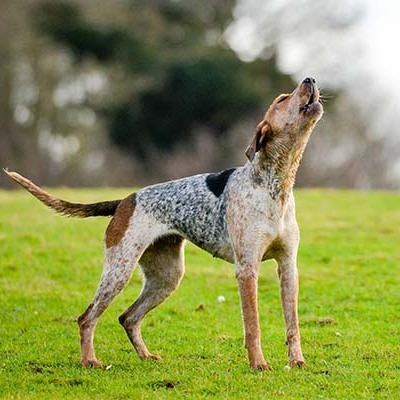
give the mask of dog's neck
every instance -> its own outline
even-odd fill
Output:
[[[308,139],[308,137],[300,140],[294,145],[286,141],[273,140],[266,145],[263,149],[256,154],[254,160],[250,164],[252,177],[256,184],[266,187],[269,193],[274,200],[279,200],[283,206],[286,203],[294,185],[296,176]]]

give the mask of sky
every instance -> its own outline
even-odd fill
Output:
[[[335,18],[339,19],[347,13],[361,11],[361,16],[348,30],[329,33],[324,30],[324,26],[312,25],[309,30],[316,34],[311,36],[305,27],[309,22],[312,10],[319,6],[315,11],[323,15],[323,5],[328,0],[309,2],[302,0],[239,0],[236,10],[236,21],[227,31],[226,35],[228,42],[238,53],[242,59],[249,61],[260,55],[268,41],[278,41],[278,64],[282,71],[290,74],[299,79],[306,75],[315,75],[319,82],[334,89],[346,88],[356,96],[365,97],[362,89],[366,84],[376,96],[388,93],[400,101],[400,46],[396,43],[400,35],[400,0],[340,0],[336,2]],[[308,5],[310,13],[301,15],[302,4]],[[275,20],[268,19],[268,15],[273,15],[277,10],[281,12]],[[271,24],[276,24],[275,28],[268,29]],[[295,27],[300,25],[300,31]]]
[[[363,44],[366,48],[366,65],[376,79],[378,84],[381,83],[400,100],[400,47],[398,41],[400,37],[400,1],[396,0],[365,0],[366,4],[366,14],[362,23],[360,24],[361,38]]]

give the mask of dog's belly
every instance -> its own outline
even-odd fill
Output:
[[[231,263],[234,263],[234,253],[231,244],[226,240],[220,240],[224,238],[219,238],[215,241],[207,241],[206,239],[199,241],[198,238],[194,239],[186,237],[186,238],[197,246],[209,253],[214,257],[222,259]]]
[[[205,251],[209,253],[214,257],[219,258],[232,263],[234,262],[234,254],[229,239],[229,237],[223,224],[213,224],[215,221],[208,221],[208,224],[198,224],[195,229],[192,223],[189,228],[183,224],[176,230],[186,239]]]

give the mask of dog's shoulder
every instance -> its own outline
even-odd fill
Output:
[[[217,173],[211,173],[207,175],[205,179],[207,188],[217,197],[220,197],[224,191],[230,177],[235,172],[237,168],[231,168],[223,170]]]

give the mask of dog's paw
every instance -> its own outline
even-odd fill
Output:
[[[87,359],[81,361],[81,365],[84,367],[91,368],[103,368],[103,363],[100,361],[96,359]]]
[[[264,371],[271,371],[272,369],[272,367],[264,361],[263,362],[257,363],[251,363],[250,366],[253,370]]]
[[[305,367],[306,363],[304,359],[305,358],[298,358],[300,359],[295,359],[289,360],[289,366],[292,367]]]
[[[150,352],[148,357],[145,358],[155,361],[162,361],[162,357],[156,354],[152,354]]]
[[[151,353],[147,351],[140,354],[138,354],[140,358],[140,359],[145,360],[162,361],[162,360],[161,356],[154,354]]]

